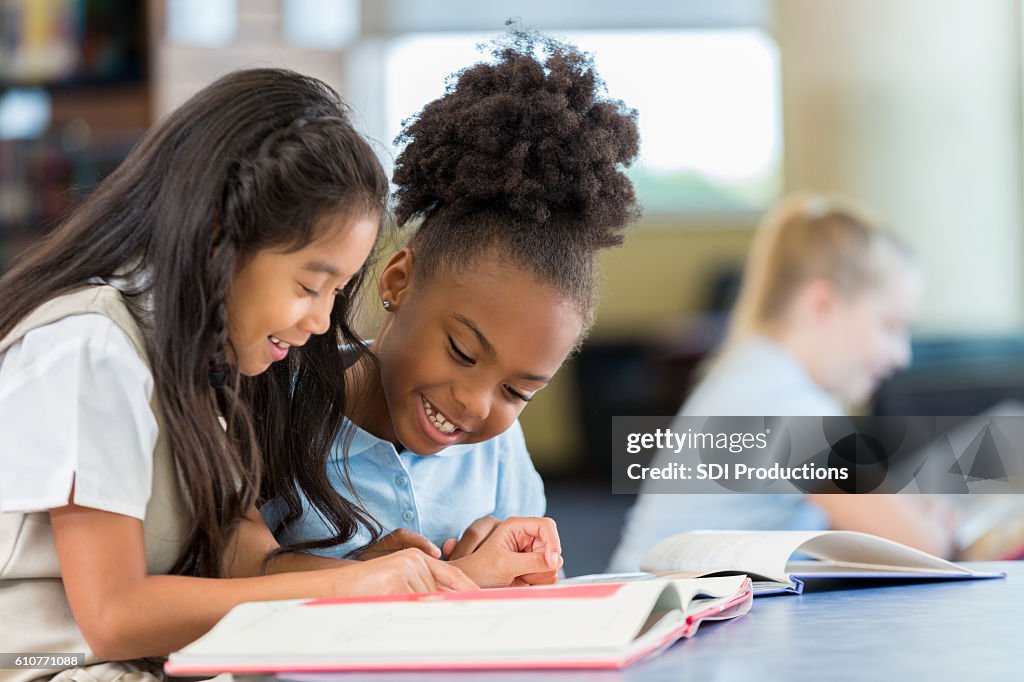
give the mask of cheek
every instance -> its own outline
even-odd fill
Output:
[[[235,345],[243,345],[247,343],[251,334],[250,330],[253,326],[252,309],[243,298],[230,298],[226,305],[227,324],[229,337]]]
[[[379,357],[381,381],[384,391],[390,402],[396,400],[405,400],[411,392],[421,390],[433,381],[435,372],[433,368],[437,365],[436,361],[431,361],[421,349],[417,352],[416,345],[398,341],[404,337],[393,334],[381,348]]]
[[[390,329],[383,345],[381,357],[382,371],[387,368],[392,381],[407,386],[411,389],[437,386],[458,380],[460,368],[449,355],[446,338],[423,333],[423,326],[418,327],[396,318],[396,324]]]
[[[503,433],[509,429],[522,412],[525,404],[516,405],[505,401],[503,405],[496,402],[492,407],[491,413],[488,418],[485,429],[480,434],[480,441],[491,439]],[[506,401],[505,396],[499,396],[496,400]]]

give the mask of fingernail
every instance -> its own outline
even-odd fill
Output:
[[[559,553],[555,552],[549,552],[547,558],[547,563],[549,567],[556,568],[560,565],[560,557]]]

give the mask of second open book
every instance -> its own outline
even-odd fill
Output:
[[[733,573],[747,574],[752,578],[755,594],[802,593],[804,581],[817,578],[958,579],[1005,577],[1002,573],[979,572],[896,542],[868,534],[850,531],[691,531],[667,538],[656,545],[644,556],[639,568],[649,574],[670,575],[674,577],[694,577]],[[606,575],[580,577],[569,582],[597,582],[615,579],[641,578],[644,574]]]

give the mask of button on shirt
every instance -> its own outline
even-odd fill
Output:
[[[349,448],[348,467],[358,498],[354,498],[345,481],[342,456],[345,431],[336,443],[328,464],[330,481],[338,492],[364,509],[382,525],[384,534],[402,528],[425,536],[439,547],[449,538],[459,538],[469,525],[478,518],[491,514],[502,520],[511,516],[543,516],[546,506],[542,480],[532,464],[518,420],[503,434],[482,443],[450,446],[431,456],[420,456],[404,450],[399,452],[391,442],[379,438],[347,421],[345,426],[355,430]],[[302,497],[303,515],[276,535],[282,544],[325,538],[330,534],[324,522]],[[369,540],[369,531],[362,529],[347,543],[316,552],[321,555],[342,558],[363,547]],[[274,531],[286,510],[280,500],[272,500],[260,509],[270,528]]]

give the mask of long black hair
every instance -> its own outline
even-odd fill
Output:
[[[225,302],[234,272],[254,253],[265,248],[300,249],[315,239],[320,218],[329,214],[386,219],[388,181],[372,149],[353,128],[339,95],[323,82],[287,70],[257,69],[234,72],[209,85],[149,130],[125,160],[60,227],[22,256],[0,280],[0,338],[43,302],[99,279],[133,283],[119,287],[145,334],[162,431],[172,451],[192,519],[186,545],[173,571],[185,575],[220,576],[225,552],[243,515],[264,497],[281,495],[295,516],[300,489],[338,533],[315,545],[326,546],[347,540],[368,517],[334,491],[327,478],[327,457],[342,427],[346,393],[340,344],[363,347],[349,327],[350,301],[364,278],[355,276],[336,301],[331,317],[332,329],[289,353],[289,360],[256,377],[241,377],[230,361]],[[218,413],[228,422],[226,431],[218,422]]]

